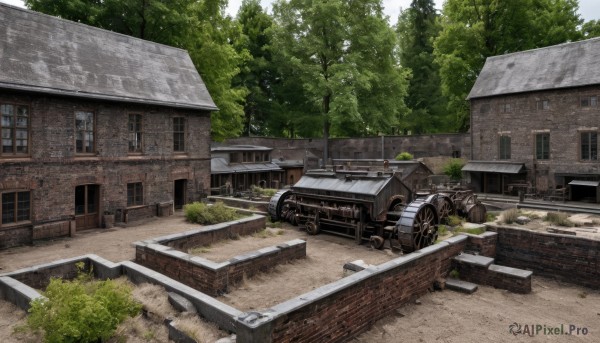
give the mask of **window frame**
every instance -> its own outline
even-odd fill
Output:
[[[83,156],[88,155],[92,155],[96,154],[97,150],[97,120],[95,111],[83,109],[81,110],[76,110],[74,113],[74,127],[75,131],[74,136],[75,144],[75,154]],[[77,136],[80,131],[77,127],[77,113],[86,113],[92,115],[92,126],[93,126],[92,130],[83,130],[82,132],[89,134],[91,131],[93,135],[93,142],[91,152],[83,151],[78,151],[77,142],[78,141]],[[83,150],[85,150],[86,145],[89,141],[88,137],[86,138],[87,135],[84,134],[84,138],[82,146]]]
[[[31,190],[21,189],[13,190],[0,191],[0,227],[5,227],[26,224],[31,223],[32,209],[32,197]],[[14,194],[14,220],[10,222],[4,222],[4,198],[5,194]],[[28,193],[28,198],[27,219],[19,220],[20,205],[19,196],[22,193]]]
[[[172,116],[173,142],[173,152],[176,153],[181,154],[186,152],[186,139],[187,125],[187,121],[185,116]],[[176,120],[183,120],[183,131],[176,130]],[[180,147],[176,149],[176,141],[179,143]],[[178,138],[176,138],[176,135],[182,135]],[[177,126],[181,126],[180,122]]]
[[[587,96],[581,96],[580,99],[579,104],[581,108],[585,108],[598,107],[598,96],[594,95],[589,95]],[[586,101],[586,104],[584,104],[584,101]]]
[[[144,205],[144,191],[143,182],[132,182],[127,184],[127,208],[142,206]],[[134,194],[130,195],[130,187],[132,188],[131,190]]]
[[[539,133],[535,133],[534,140],[534,154],[535,160],[544,161],[546,160],[550,160],[550,133],[548,132],[537,132]],[[546,145],[547,149],[542,149],[541,153],[541,155],[538,151],[538,137],[542,137],[542,148]],[[547,139],[546,144],[544,144],[543,137],[547,137]],[[547,155],[547,157],[543,156]]]
[[[536,100],[536,110],[538,111],[542,111],[549,110],[550,108],[550,101],[547,99]]]
[[[144,130],[144,116],[140,113],[128,113],[128,122],[127,126],[128,134],[128,154],[133,155],[139,154],[143,154]],[[139,119],[139,123],[137,120],[133,122],[133,129],[132,126],[132,117]],[[133,142],[138,143],[132,147],[132,137],[134,137]],[[137,131],[135,129],[136,124],[137,126],[138,124]]]
[[[31,153],[31,106],[28,104],[16,102],[0,102],[0,106],[5,105],[9,105],[14,107],[12,116],[11,114],[14,125],[9,127],[4,127],[2,123],[5,115],[0,111],[0,158],[12,158],[29,157]],[[23,139],[17,138],[17,130],[24,128],[17,126],[19,116],[27,118],[27,125],[26,127],[27,135],[26,139],[27,143],[27,152],[17,152],[17,141],[22,141]],[[11,132],[11,140],[13,152],[9,153],[3,152],[4,148],[2,134],[4,129],[9,129]],[[17,113],[20,106],[26,108],[27,114],[26,116],[21,116]]]
[[[583,162],[594,162],[598,161],[598,131],[579,131],[579,160]],[[587,154],[589,158],[584,158],[583,143],[584,139],[584,135],[589,135],[588,148]],[[595,135],[595,145],[592,144],[592,139],[591,135]],[[593,154],[595,151],[595,157]]]
[[[491,109],[491,107],[490,103],[482,103],[480,106],[479,110],[479,114],[486,114],[490,113]]]
[[[499,160],[510,160],[511,158],[511,147],[512,143],[511,136],[509,135],[500,135],[498,140],[499,144],[498,157]],[[505,142],[506,139],[508,139],[508,142]],[[507,151],[505,150],[508,149]]]
[[[514,112],[513,111],[512,103],[508,102],[500,104],[500,113],[505,114],[510,113]]]

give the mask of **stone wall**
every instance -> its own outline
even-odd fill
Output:
[[[531,270],[537,275],[560,279],[564,281],[600,290],[600,241],[573,236],[530,231],[523,229],[491,225],[487,228],[498,233],[498,239],[496,247],[496,260],[498,264],[519,268]]]
[[[596,161],[582,161],[580,154],[580,132],[599,132],[598,121],[600,114],[600,106],[590,107],[580,107],[580,99],[584,96],[596,96],[600,94],[600,85],[584,87],[525,93],[475,99],[471,99],[471,125],[473,154],[469,157],[473,160],[499,161],[499,140],[501,136],[509,136],[511,140],[511,157],[509,161],[525,163],[528,172],[527,179],[540,190],[565,184],[564,174],[577,174],[596,175],[600,174],[600,164]],[[537,160],[535,153],[535,138],[538,133],[549,133],[549,160]],[[537,101],[549,100],[549,109],[538,109]],[[504,104],[509,104],[511,109],[502,114]]]
[[[99,185],[99,199],[97,226],[101,227],[101,213],[123,211],[127,208],[127,184],[141,182],[143,186],[143,205],[152,210],[137,212],[129,219],[139,219],[156,215],[156,203],[174,202],[174,180],[185,179],[187,183],[185,202],[195,201],[207,194],[210,186],[210,118],[207,112],[150,106],[33,95],[15,92],[0,93],[0,104],[28,104],[30,124],[28,156],[0,156],[0,192],[31,191],[31,217],[30,221],[10,225],[0,224],[0,248],[30,243],[33,239],[54,237],[52,232],[59,236],[65,234],[65,230],[54,229],[75,216],[74,200],[75,187],[81,185]],[[91,154],[76,154],[75,149],[75,111],[93,111],[95,123],[95,152]],[[133,154],[128,153],[128,114],[142,114],[142,152]],[[172,117],[185,117],[187,126],[185,154],[173,152]],[[55,228],[33,237],[32,226],[48,225]]]
[[[337,159],[394,159],[400,152],[409,152],[416,158],[441,156],[454,157],[468,156],[470,152],[470,134],[441,134],[397,136],[372,137],[356,138],[330,138],[330,158]],[[265,146],[273,148],[272,159],[281,158],[295,160],[304,160],[308,151],[322,159],[324,143],[322,139],[296,139],[253,137],[241,137],[225,141],[227,145],[242,144]]]

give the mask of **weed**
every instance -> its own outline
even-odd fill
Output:
[[[282,223],[279,221],[272,222],[270,219],[268,219],[266,225],[267,226],[273,228],[277,228],[281,227]]]
[[[188,253],[192,255],[202,254],[207,253],[211,251],[211,246],[209,245],[205,245],[207,246],[196,247],[188,249]]]
[[[461,225],[464,221],[464,219],[459,216],[455,215],[452,215],[448,217],[448,225],[452,226],[454,226],[452,227]]]
[[[439,225],[438,228],[438,235],[441,236],[442,236],[448,233],[448,230],[446,226],[444,225]]]
[[[243,217],[243,215],[238,214],[235,210],[227,207],[221,202],[218,202],[211,206],[198,201],[184,206],[184,213],[187,221],[200,224],[215,224],[223,222],[232,221]]]
[[[143,335],[143,338],[148,341],[153,340],[155,337],[155,333],[153,331],[149,330],[150,331],[146,331]]]
[[[583,299],[587,297],[587,292],[583,291],[579,293],[578,296]]]
[[[449,274],[450,277],[458,279],[460,276],[459,271],[457,269],[453,269]]]
[[[461,159],[457,158],[453,158],[445,165],[443,167],[444,174],[450,177],[451,180],[457,181],[462,179],[462,169],[464,165],[464,161]]]
[[[407,152],[401,152],[403,153],[399,153],[395,158],[395,160],[402,161],[404,161],[413,160],[414,156],[411,154]]]
[[[489,212],[486,215],[486,221],[488,222],[492,222],[496,221],[497,217],[497,214]]]
[[[519,212],[518,209],[514,208],[510,208],[502,212],[502,218],[504,223],[507,224],[511,224],[515,222],[519,216]]]
[[[263,230],[255,232],[252,236],[258,238],[267,238],[275,236],[275,235],[272,231],[267,229],[263,229]]]
[[[470,228],[458,227],[454,232],[454,234],[466,233],[476,235],[482,234],[482,233],[486,232],[486,229],[483,227]]]
[[[548,212],[544,220],[556,225],[568,227],[573,227],[574,223],[569,220],[568,217],[569,217],[566,213],[562,212]]]
[[[285,232],[286,231],[282,229],[278,229],[280,230],[277,230],[276,234],[279,235],[283,235]]]

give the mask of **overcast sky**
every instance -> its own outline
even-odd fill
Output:
[[[580,8],[580,13],[585,21],[594,20],[600,20],[600,0],[579,0]],[[394,24],[398,17],[401,8],[408,8],[412,0],[382,0],[385,8],[385,12],[390,18],[391,23]],[[241,4],[242,0],[229,0],[229,5],[227,11],[231,16],[235,16]],[[2,2],[12,4],[17,6],[24,7],[22,0],[0,0]],[[263,7],[267,7],[270,12],[270,5],[275,0],[261,0]],[[437,8],[441,8],[444,0],[435,0],[436,6]]]

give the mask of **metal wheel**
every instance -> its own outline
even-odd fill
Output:
[[[425,199],[419,199],[409,204],[404,210],[396,225],[395,230],[402,248],[406,252],[411,252],[433,244],[437,238],[437,225],[439,221],[436,207],[434,206]]]
[[[372,248],[375,249],[382,249],[385,241],[383,237],[375,235],[372,235],[369,240],[369,242]]]
[[[268,212],[271,217],[271,220],[274,221],[285,220],[289,210],[289,206],[284,206],[286,199],[293,193],[289,190],[282,189],[277,192],[270,200],[268,208]]]
[[[315,235],[319,233],[320,229],[319,224],[315,222],[311,221],[307,221],[305,225],[307,233],[311,235]]]
[[[455,214],[455,207],[453,201],[449,197],[442,195],[438,196],[436,206],[438,214],[439,222],[442,223],[447,223],[450,216]]]

